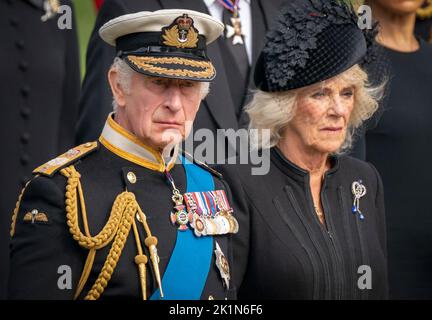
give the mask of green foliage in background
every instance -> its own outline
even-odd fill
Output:
[[[79,41],[81,73],[83,79],[85,72],[85,58],[88,42],[95,22],[96,14],[96,10],[92,0],[74,0],[73,3],[74,5],[76,22]]]

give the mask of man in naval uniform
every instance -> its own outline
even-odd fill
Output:
[[[91,299],[121,297],[149,299],[224,299],[236,298],[231,267],[231,234],[238,232],[238,225],[229,203],[229,190],[218,173],[180,153],[178,145],[188,134],[188,126],[194,119],[201,101],[208,91],[208,84],[215,76],[215,69],[206,54],[206,46],[217,38],[223,31],[223,25],[209,15],[189,10],[173,10],[135,13],[118,17],[106,23],[99,32],[103,40],[116,47],[118,54],[108,74],[108,79],[113,95],[114,112],[109,115],[98,142],[86,143],[74,148],[34,170],[35,176],[22,191],[13,214],[11,232],[11,272],[9,284],[9,299]]]

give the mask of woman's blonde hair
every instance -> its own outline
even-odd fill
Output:
[[[305,88],[301,88],[282,92],[265,92],[260,90],[256,90],[252,100],[246,107],[246,111],[250,118],[249,129],[255,129],[250,131],[252,136],[251,140],[254,146],[259,149],[264,149],[272,147],[278,144],[285,128],[295,115],[297,103],[297,98]],[[347,132],[345,140],[339,149],[334,153],[343,153],[351,148],[354,134],[364,121],[370,118],[378,108],[378,101],[382,98],[385,82],[373,88],[369,83],[367,73],[361,69],[359,65],[355,65],[346,71],[337,76],[343,79],[354,86],[354,107],[349,120]],[[325,84],[325,81],[311,85],[314,86],[321,86]],[[269,130],[269,135],[264,134],[264,130]],[[265,138],[269,136],[269,141]]]

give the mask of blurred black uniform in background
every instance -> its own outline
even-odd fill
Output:
[[[72,20],[72,29],[59,29],[58,19],[63,13],[55,14],[45,22],[40,19],[46,13],[45,8],[48,2],[41,0],[0,0],[0,35],[2,42],[0,49],[0,67],[2,78],[0,85],[0,103],[3,123],[0,127],[0,137],[5,143],[2,152],[0,175],[1,180],[7,183],[0,194],[0,298],[4,298],[8,271],[9,235],[12,213],[20,190],[30,178],[32,170],[38,165],[73,146],[73,131],[75,123],[80,84],[80,77],[76,25]],[[71,5],[71,1],[62,1],[60,5]],[[73,13],[70,18],[74,18]]]

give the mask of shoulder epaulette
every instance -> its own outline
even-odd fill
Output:
[[[187,152],[183,150],[182,149],[182,153],[186,159],[187,158],[190,161],[197,165],[203,169],[210,172],[211,173],[215,176],[219,178],[219,179],[223,179],[223,175],[203,162],[200,161],[196,159],[190,154]]]
[[[71,163],[75,162],[84,156],[98,149],[98,144],[95,140],[95,142],[89,142],[75,147],[69,150],[65,153],[53,159],[33,170],[33,174],[39,174],[51,177],[58,171],[64,167],[71,164]]]

